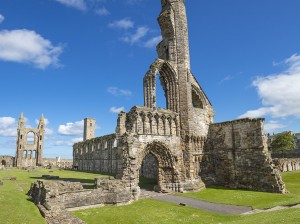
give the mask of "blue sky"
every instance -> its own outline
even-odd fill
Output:
[[[156,19],[161,9],[160,0],[0,0],[0,75],[1,79],[0,98],[0,154],[14,155],[17,121],[20,113],[24,112],[28,126],[35,127],[36,121],[43,112],[47,122],[44,156],[71,158],[72,152],[72,144],[82,138],[83,125],[82,119],[86,117],[96,118],[98,127],[96,131],[97,136],[113,133],[116,125],[117,112],[122,109],[128,112],[133,105],[143,105],[143,91],[142,80],[150,65],[156,59],[155,45],[160,39],[160,30]],[[300,8],[300,0],[186,0],[189,29],[191,60],[191,69],[212,103],[216,113],[215,121],[220,122],[247,116],[252,117],[266,117],[265,131],[270,133],[288,130],[300,131]]]

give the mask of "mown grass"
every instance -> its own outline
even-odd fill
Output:
[[[259,192],[244,190],[233,190],[222,187],[209,188],[199,192],[192,192],[180,194],[182,196],[194,198],[206,201],[226,204],[239,205],[251,206],[255,209],[260,209],[269,208],[281,205],[291,205],[300,203],[300,171],[293,172],[282,173],[282,176],[287,188],[290,193],[286,194],[275,194],[271,193]]]
[[[159,223],[166,224],[188,223],[215,224],[251,224],[256,223],[263,224],[300,223],[300,209],[290,209],[279,211],[249,215],[223,215],[196,209],[187,206],[183,207],[176,204],[147,199],[138,201],[126,206],[111,206],[74,212],[74,214],[89,224],[109,223],[132,224],[138,223],[149,224]],[[0,170],[0,179],[8,177],[16,177],[17,181],[3,180],[4,185],[0,187],[0,224],[44,224],[45,222],[35,205],[31,202],[27,200],[28,198],[25,194],[29,189],[31,183],[41,178],[42,175],[47,174],[59,176],[63,179],[67,180],[78,181],[92,186],[94,178],[105,177],[96,173],[92,173],[73,171],[56,170],[38,169],[33,172],[24,171],[24,170],[13,169],[9,171],[4,171]],[[292,204],[300,202],[299,198],[300,192],[300,172],[282,173],[288,189],[292,193],[285,195],[273,194],[238,190],[216,189],[206,189],[202,192],[194,193],[181,194],[181,196],[187,196],[199,198],[203,200],[234,204],[250,205],[255,208],[274,207],[270,205]],[[152,185],[154,183],[145,181],[145,187]]]
[[[137,201],[130,205],[116,207],[110,206],[73,212],[78,217],[89,224],[135,224],[192,224],[256,224],[283,224],[288,223],[295,224],[300,223],[300,209],[291,209],[251,215],[224,215],[196,209],[189,207],[185,207],[172,203],[157,201],[149,199]]]
[[[52,175],[59,176],[63,179],[67,179],[73,181],[78,181],[84,183],[88,185],[92,185],[94,178],[104,177],[103,175],[92,173],[70,171],[54,169],[53,170],[43,169],[37,169],[32,172],[16,169],[9,170],[0,170],[0,180],[4,181],[4,185],[0,187],[0,224],[39,224],[45,223],[45,221],[39,212],[37,208],[32,202],[28,200],[28,196],[26,194],[29,189],[31,184],[38,179],[42,179],[41,176],[47,174]],[[10,177],[16,177],[16,181],[9,180]]]
[[[101,223],[132,224],[136,224],[140,223],[147,224],[153,224],[157,223],[164,224],[177,224],[186,223],[191,224],[195,223],[208,224],[252,224],[256,223],[263,224],[276,224],[291,223],[295,224],[300,223],[300,209],[290,209],[250,215],[224,215],[196,209],[189,207],[183,207],[179,205],[170,203],[148,199],[135,202],[131,205],[116,207],[106,207],[73,212],[75,215],[89,224],[97,224],[101,219]],[[213,202],[229,204],[251,206],[254,208],[265,208],[274,207],[280,205],[290,205],[300,203],[300,171],[297,172],[283,173],[283,178],[290,193],[286,195],[242,190],[231,190],[220,187],[206,189],[200,192],[180,194],[180,196],[186,196],[208,201]]]

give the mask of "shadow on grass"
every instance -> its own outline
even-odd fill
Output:
[[[150,178],[140,177],[139,182],[139,186],[142,190],[143,189],[147,190],[152,191],[154,190],[154,186],[157,185],[157,179],[153,178]]]

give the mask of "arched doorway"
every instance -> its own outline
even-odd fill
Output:
[[[165,192],[166,191],[179,191],[179,173],[176,169],[176,160],[174,156],[168,148],[163,144],[159,142],[152,142],[147,145],[144,150],[140,153],[137,165],[138,170],[136,174],[137,176],[138,183],[142,184],[139,179],[141,177],[152,177],[152,186],[156,185],[155,189],[150,189],[152,190]],[[149,187],[151,187],[151,183],[147,183],[150,185]]]
[[[6,166],[6,161],[4,160],[2,160],[1,165]]]
[[[146,155],[142,162],[142,164],[139,171],[139,185],[141,189],[150,190],[154,190],[154,189],[158,182],[158,162],[156,157],[151,153],[150,153]]]

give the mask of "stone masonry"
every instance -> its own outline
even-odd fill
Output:
[[[21,113],[18,123],[17,137],[16,152],[16,166],[19,167],[40,166],[42,165],[42,161],[44,142],[44,128],[45,124],[43,114],[41,117],[37,128],[25,128],[25,124],[24,117],[23,113]]]
[[[85,138],[85,141],[74,144],[73,149],[73,163],[80,170],[90,170],[104,172],[115,173],[118,180],[122,181],[126,189],[138,190],[140,175],[156,177],[157,182],[156,190],[165,192],[170,191],[181,192],[198,190],[206,184],[213,184],[227,186],[231,188],[240,188],[283,193],[285,192],[285,186],[278,171],[274,165],[267,149],[265,137],[263,133],[263,119],[245,119],[215,124],[213,123],[214,111],[210,102],[192,72],[190,66],[188,31],[185,4],[184,0],[161,0],[162,10],[158,18],[162,36],[162,40],[157,46],[158,57],[151,65],[143,80],[144,88],[144,106],[135,106],[127,113],[123,112],[119,113],[115,134],[94,138]],[[162,109],[156,106],[156,81],[158,77],[164,90],[166,101],[166,108]],[[90,133],[90,137],[94,135],[94,129],[88,129],[90,125],[85,125],[84,133]]]

